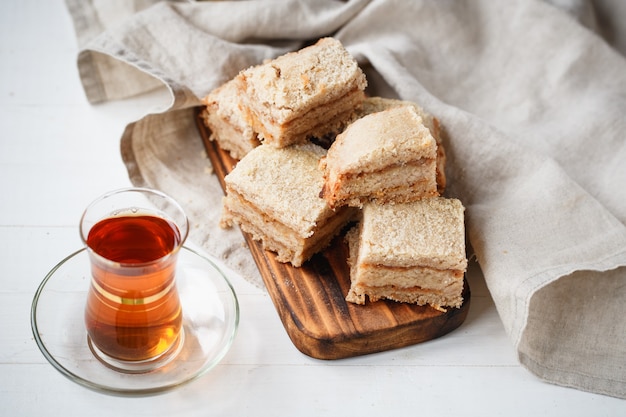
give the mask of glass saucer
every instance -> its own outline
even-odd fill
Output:
[[[177,268],[177,285],[183,309],[184,342],[179,354],[168,364],[154,371],[136,374],[118,372],[106,366],[95,357],[90,349],[84,322],[84,309],[91,278],[88,254],[84,248],[67,257],[52,269],[43,280],[34,297],[31,309],[31,326],[36,343],[47,360],[60,372],[74,382],[97,391],[120,395],[147,395],[170,390],[196,379],[210,370],[225,356],[235,337],[239,321],[239,304],[235,293],[229,281],[213,262],[188,248],[184,247],[180,250]]]

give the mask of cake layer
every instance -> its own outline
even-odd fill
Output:
[[[288,122],[282,124],[276,123],[267,115],[256,113],[248,108],[244,108],[245,118],[250,125],[258,134],[262,141],[266,144],[277,147],[283,147],[298,143],[303,143],[311,138],[324,136],[330,134],[335,135],[345,127],[364,98],[364,93],[360,90],[354,90],[336,100],[312,109]]]
[[[422,159],[436,159],[436,143],[429,130],[424,126],[421,118],[411,106],[402,106],[362,117],[351,124],[337,138],[329,150],[324,162],[329,169],[338,172],[352,173],[371,172],[384,169],[390,165],[399,165]]]
[[[362,225],[351,229],[346,235],[346,239],[349,245],[349,260],[351,280],[356,285],[371,287],[393,286],[398,289],[418,287],[427,290],[442,291],[463,281],[465,269],[440,269],[419,265],[407,267],[394,267],[364,262],[361,256],[361,245],[368,245],[363,236]]]
[[[467,267],[465,248],[464,208],[459,200],[440,197],[432,197],[408,203],[383,205],[372,203],[365,204],[362,211],[360,247],[358,256],[361,263],[397,267],[411,267],[420,266],[443,270],[448,269],[465,271]]]
[[[379,203],[396,202],[400,203],[409,202],[420,198],[437,196],[437,185],[432,172],[435,164],[435,160],[417,160],[406,164],[390,166],[382,170],[359,174],[348,173],[339,175],[325,182],[320,195],[324,198],[334,207],[346,205],[360,207],[369,200],[374,200]]]
[[[446,307],[460,307],[463,302],[462,292],[463,288],[463,282],[462,280],[443,291],[425,289],[418,287],[402,288],[400,289],[394,286],[367,286],[358,284],[352,287],[346,298],[347,301],[357,304],[365,304],[367,297],[371,303],[382,299],[386,299],[399,302],[410,303],[420,305],[429,305],[438,310],[446,311]]]
[[[222,222],[234,221],[237,225],[243,222],[258,226],[260,230],[259,236],[267,235],[272,236],[274,240],[281,243],[282,245],[291,247],[304,246],[306,240],[320,239],[328,235],[333,235],[336,230],[341,228],[347,223],[355,218],[355,212],[349,209],[343,209],[336,212],[333,216],[326,218],[324,222],[318,223],[313,234],[307,233],[289,227],[275,218],[260,210],[242,196],[236,193],[232,192],[223,198],[223,207],[227,213],[222,215]],[[231,226],[225,222],[224,226]]]
[[[277,253],[277,260],[281,262],[289,262],[296,267],[300,266],[314,254],[327,247],[333,237],[338,234],[345,225],[354,218],[354,212],[349,209],[344,209],[327,218],[323,224],[318,224],[312,234],[303,235],[301,231],[295,230],[269,216],[260,210],[242,196],[233,191],[223,198],[223,210],[221,222],[222,227],[229,227],[236,224],[245,232],[251,235],[254,240],[261,241],[264,248]]]
[[[394,268],[377,265],[359,263],[357,267],[356,274],[357,281],[361,284],[369,286],[379,286],[390,285],[399,288],[404,288],[419,287],[424,289],[437,290],[442,290],[453,284],[463,280],[464,274],[464,270],[458,270],[448,269],[444,270],[418,266],[407,268]]]

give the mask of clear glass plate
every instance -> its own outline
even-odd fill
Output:
[[[31,324],[36,343],[47,360],[60,372],[71,380],[91,389],[111,394],[126,395],[148,395],[173,389],[196,379],[207,372],[220,362],[231,346],[237,331],[239,320],[239,304],[235,293],[229,281],[213,262],[188,248],[184,247],[180,250],[176,280],[183,309],[183,321],[185,336],[182,349],[175,359],[163,367],[151,372],[135,374],[122,373],[109,368],[94,356],[89,347],[84,321],[84,309],[91,278],[88,254],[84,248],[70,255],[53,268],[42,281],[34,297],[31,310]]]

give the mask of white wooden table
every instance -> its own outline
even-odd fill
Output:
[[[181,389],[152,397],[130,398],[106,395],[83,388],[61,375],[47,362],[35,344],[29,323],[31,300],[41,280],[56,263],[81,246],[76,224],[85,205],[104,191],[130,185],[119,151],[119,140],[125,125],[155,107],[162,97],[148,96],[122,103],[90,106],[84,97],[75,65],[77,50],[72,25],[62,1],[9,0],[0,4],[0,416],[97,416],[101,415],[200,416],[308,416],[398,415],[611,416],[626,415],[626,401],[551,385],[539,380],[519,365],[479,271],[474,267],[469,276],[472,293],[471,309],[467,320],[459,329],[440,339],[403,349],[338,361],[320,361],[303,355],[291,344],[268,295],[235,274],[229,274],[239,299],[241,310],[240,330],[232,348],[215,370]]]

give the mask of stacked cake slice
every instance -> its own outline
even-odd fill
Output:
[[[289,53],[258,66],[242,71],[236,78],[243,93],[241,104],[247,120],[265,143],[278,147],[282,147],[297,143],[302,143],[313,137],[319,137],[341,130],[362,102],[365,96],[366,78],[355,59],[349,54],[340,42],[333,38],[323,38],[315,44],[295,52]]]
[[[318,167],[319,159],[326,153],[323,148],[309,143],[277,149],[267,145],[262,145],[249,152],[225,178],[226,192],[224,199],[222,221],[223,226],[238,225],[254,239],[262,242],[264,248],[276,252],[278,262],[289,262],[294,266],[298,267],[315,253],[327,246],[331,240],[354,216],[354,210],[348,207],[333,211],[319,195],[323,180]]]
[[[346,299],[352,303],[365,304],[366,295],[371,302],[382,298],[421,305],[428,304],[438,309],[449,307],[459,307],[462,303],[463,280],[467,264],[465,249],[464,208],[459,200],[436,197],[420,199],[410,203],[386,204],[368,203],[364,205],[359,226],[351,229],[347,236],[350,249],[349,259],[351,282],[351,287]]]
[[[380,203],[391,202],[405,202],[438,195],[436,177],[437,143],[412,106],[405,105],[369,114],[355,121],[343,132],[339,135],[331,146],[326,157],[321,160],[320,167],[324,173],[324,186],[320,195],[327,200],[332,207],[347,205],[360,207],[367,201],[374,200]]]
[[[440,195],[445,191],[446,183],[445,169],[446,159],[446,154],[442,138],[441,127],[438,120],[415,103],[409,101],[379,97],[367,97],[355,114],[356,118],[360,118],[369,114],[379,112],[393,108],[403,106],[411,106],[421,118],[424,125],[429,131],[437,144],[436,167],[436,175],[437,189]]]

